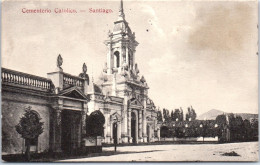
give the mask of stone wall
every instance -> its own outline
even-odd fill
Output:
[[[49,120],[50,114],[50,108],[48,100],[46,97],[27,94],[23,93],[15,92],[11,92],[3,90],[2,95],[2,154],[7,154],[22,153],[22,150],[25,150],[24,141],[20,134],[17,133],[15,127],[19,122],[20,118],[22,117],[25,112],[25,108],[31,106],[33,110],[39,114],[42,119],[41,121],[44,122],[44,128],[43,133],[39,136],[38,143],[38,152],[43,152],[49,150],[49,130],[50,124]]]

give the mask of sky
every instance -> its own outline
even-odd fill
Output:
[[[144,75],[149,87],[149,96],[160,109],[165,108],[171,110],[181,107],[185,110],[191,105],[199,115],[212,109],[236,113],[258,113],[258,53],[257,43],[258,39],[257,26],[257,1],[203,1],[124,1],[124,9],[127,21],[136,35],[136,40],[140,43],[136,49],[136,59],[141,75]],[[4,1],[2,7],[2,67],[40,76],[47,77],[47,73],[55,71],[56,67],[56,59],[59,53],[63,58],[63,71],[74,75],[81,73],[83,62],[87,64],[89,74],[96,82],[103,69],[106,59],[107,49],[103,41],[107,39],[108,30],[113,30],[113,22],[117,20],[118,15],[119,1],[33,1],[29,2],[23,1]],[[67,8],[86,11],[73,14],[63,13],[54,13],[55,8]],[[31,9],[51,9],[53,13],[23,13],[22,8]],[[111,9],[113,13],[90,13],[89,8],[96,9]]]

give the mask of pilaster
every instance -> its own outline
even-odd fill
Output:
[[[130,144],[131,142],[132,144],[131,130],[131,109],[129,109],[127,113],[128,113],[128,119],[127,117],[128,121],[128,126],[127,124],[128,128],[128,135],[129,139],[128,139]]]
[[[143,138],[142,133],[143,129],[142,131],[142,110],[139,110],[138,115],[139,113],[138,122],[138,132],[139,130],[138,136],[139,134],[138,140],[141,142],[143,142]]]
[[[61,123],[62,125],[61,117],[62,109],[60,108],[58,108],[54,110],[54,114],[55,118],[53,119],[55,120],[54,125],[54,150],[52,151],[57,152],[62,152],[61,147],[61,138],[62,134]]]
[[[144,106],[142,120],[143,118],[143,141],[146,142],[147,142],[147,134],[146,129],[147,131],[146,115],[146,102],[147,96],[144,96],[143,104]]]

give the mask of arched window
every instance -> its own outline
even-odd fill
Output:
[[[129,51],[128,56],[128,65],[130,68],[131,62],[131,55]]]
[[[118,68],[120,65],[120,58],[119,54],[121,54],[117,51],[115,52],[114,53],[114,67]]]

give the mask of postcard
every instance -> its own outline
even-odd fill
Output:
[[[192,0],[183,1],[175,0],[152,1],[144,0],[137,1],[127,0],[100,1],[96,0],[69,1],[61,0],[25,1],[6,0],[2,2],[1,70],[2,150],[2,161],[9,162],[206,162],[237,162],[241,161],[254,162],[259,161],[258,136],[258,1],[254,0]]]

